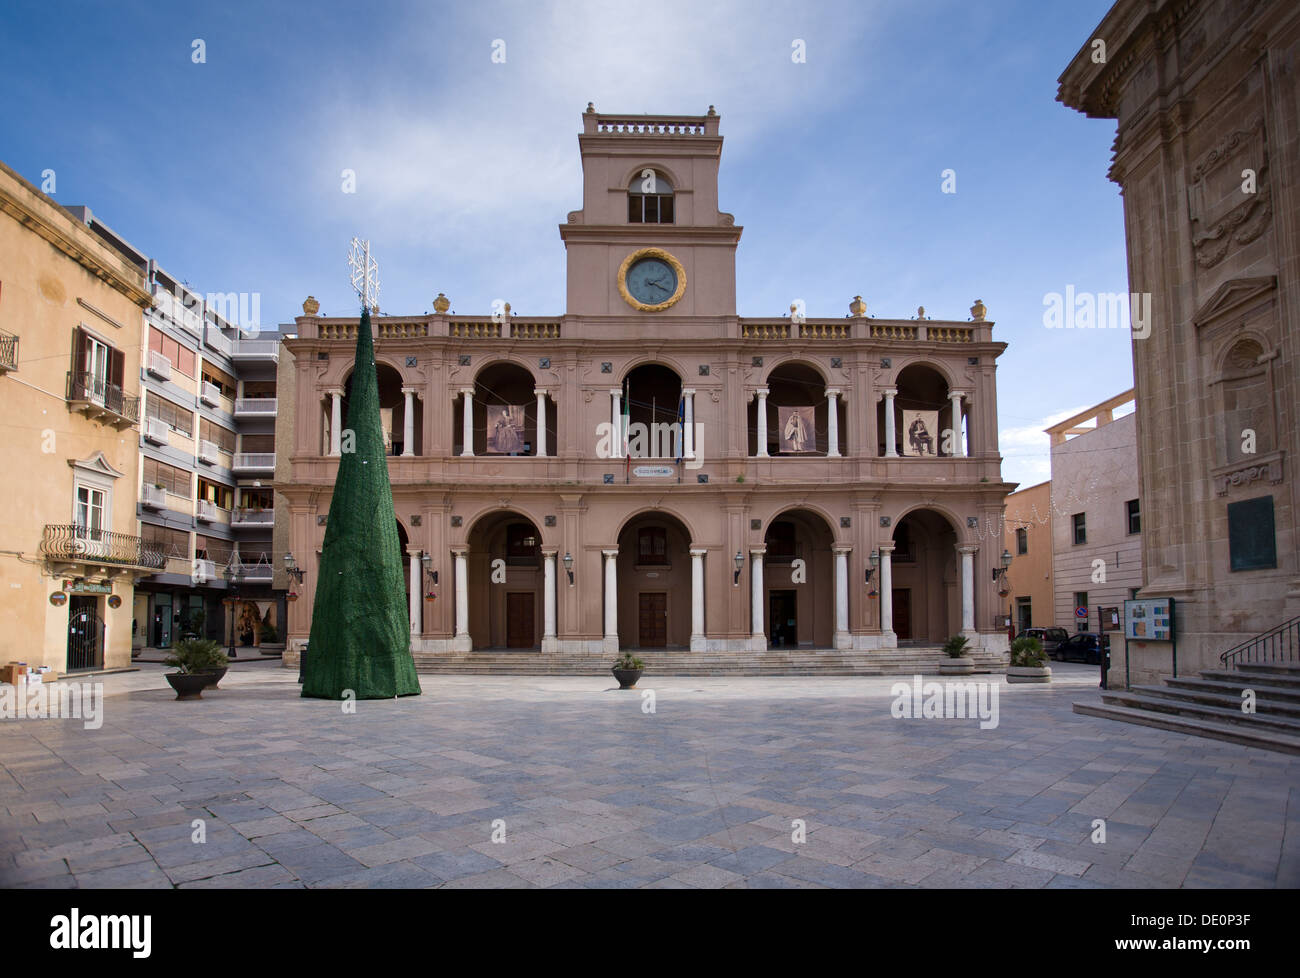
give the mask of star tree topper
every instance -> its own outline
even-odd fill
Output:
[[[358,295],[364,308],[377,311],[378,300],[380,289],[377,270],[377,262],[370,254],[370,241],[352,237],[351,248],[348,258],[348,263],[351,269],[351,285]]]

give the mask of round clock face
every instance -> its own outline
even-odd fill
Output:
[[[627,290],[637,300],[648,305],[656,305],[666,302],[675,295],[678,284],[676,274],[670,265],[661,259],[649,257],[637,261],[628,271],[626,277]]]

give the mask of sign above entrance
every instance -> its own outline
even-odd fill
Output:
[[[63,588],[65,592],[75,594],[111,594],[113,589],[111,584],[102,584],[80,580],[65,580],[63,582]]]
[[[676,473],[676,469],[674,466],[662,465],[646,465],[642,466],[637,466],[632,469],[633,476],[641,477],[673,477]]]

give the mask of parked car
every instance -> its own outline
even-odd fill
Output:
[[[1036,638],[1042,645],[1044,652],[1052,659],[1057,658],[1056,650],[1061,643],[1069,638],[1069,634],[1064,628],[1056,627],[1031,627],[1024,630],[1021,634],[1026,637]]]
[[[1057,657],[1064,661],[1074,660],[1100,666],[1102,649],[1109,649],[1109,637],[1103,634],[1087,632],[1073,634],[1058,645],[1056,651]]]

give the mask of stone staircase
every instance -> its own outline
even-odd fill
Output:
[[[875,651],[850,651],[819,649],[774,649],[763,652],[693,652],[686,650],[642,650],[632,652],[647,661],[645,676],[840,676],[937,675],[945,657],[939,648],[910,647]],[[463,675],[509,675],[522,676],[567,675],[608,676],[615,657],[611,654],[545,654],[535,651],[488,650],[465,653],[413,653],[418,672],[428,674]],[[1007,663],[1005,653],[974,652],[975,670],[979,673],[1005,673]]]
[[[1162,686],[1135,686],[1127,690],[1103,691],[1100,704],[1075,703],[1072,710],[1079,714],[1107,718],[1287,753],[1300,754],[1300,661],[1254,662],[1233,662],[1230,668],[1204,670],[1196,677],[1166,678]],[[1244,689],[1254,690],[1255,714],[1243,713],[1242,706]]]

